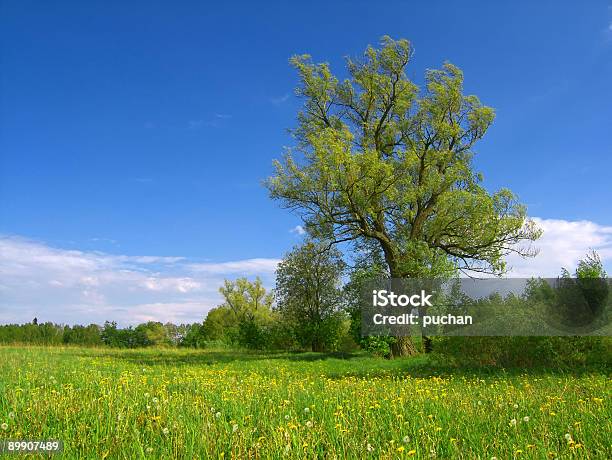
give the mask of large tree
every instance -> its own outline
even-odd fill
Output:
[[[368,47],[360,60],[347,59],[348,77],[343,82],[333,75],[328,64],[314,64],[308,55],[295,56],[290,61],[298,71],[301,83],[296,93],[304,99],[304,105],[298,116],[298,126],[293,132],[297,142],[282,161],[275,162],[276,174],[266,182],[272,197],[300,214],[310,234],[334,243],[369,240],[382,253],[390,276],[396,278],[436,276],[458,270],[499,274],[505,271],[504,257],[513,251],[525,256],[534,255],[529,247],[519,244],[537,238],[540,232],[527,217],[525,207],[519,203],[513,193],[505,189],[490,194],[481,184],[482,177],[472,167],[473,146],[483,137],[494,118],[494,109],[482,105],[476,96],[463,94],[463,73],[455,66],[447,62],[441,70],[427,70],[425,89],[421,90],[406,76],[406,68],[413,53],[409,41],[384,37],[380,49]],[[395,355],[413,352],[409,339],[401,339],[396,346]]]
[[[301,345],[310,347],[312,351],[321,351],[334,345],[338,338],[342,322],[341,309],[342,303],[341,276],[345,266],[340,252],[335,248],[328,249],[320,243],[306,241],[303,245],[297,246],[282,259],[276,271],[276,290],[277,308],[283,320],[290,328]]]

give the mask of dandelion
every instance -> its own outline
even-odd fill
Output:
[[[145,398],[148,398],[150,396],[148,392],[145,392],[144,395]]]
[[[215,414],[215,418],[219,419],[221,417],[221,413],[220,412],[216,412]]]
[[[8,416],[10,417],[8,418],[14,419],[15,417],[15,413],[13,412],[9,412]]]
[[[366,448],[366,449],[368,452],[372,452],[374,450],[373,446],[369,443],[367,443]]]
[[[510,425],[512,426],[516,426],[517,422],[518,421],[514,418],[510,420]]]
[[[413,449],[413,450],[408,451],[408,456],[411,456],[416,454],[416,450]]]
[[[285,415],[285,420],[290,420],[290,416],[289,415]]]
[[[410,437],[408,436],[404,436],[403,438],[403,442],[405,443],[409,443],[410,441]]]
[[[493,456],[492,458],[491,456],[491,460],[498,460],[497,457]]]
[[[153,398],[152,399],[153,403],[157,404],[159,400],[157,399],[159,398],[155,397]]]
[[[524,418],[523,416],[523,422],[527,423],[528,422],[530,421],[530,417],[529,416],[525,416]]]
[[[306,426],[309,428],[311,428],[313,425],[312,420],[311,422],[310,420],[306,422]]]
[[[310,413],[310,409],[309,407],[305,407],[304,409],[304,413],[306,413],[306,414]]]
[[[9,430],[8,429],[8,424],[6,423],[2,423],[0,426],[1,429],[5,431]]]
[[[169,429],[166,427],[164,427],[162,431],[162,432],[164,435],[168,435],[169,433]]]
[[[400,453],[404,451],[405,450],[404,446],[401,446],[397,448],[397,451]]]
[[[571,434],[567,433],[566,433],[564,437],[565,437],[565,440],[569,442],[570,441],[572,440]]]
[[[482,401],[479,400],[477,403],[478,406],[482,406]]]
[[[153,452],[153,448],[151,447],[147,447],[146,451],[147,453],[151,453]]]
[[[232,427],[232,431],[234,434],[237,430],[238,432],[239,426],[236,424],[234,424]]]
[[[122,414],[118,414],[117,419],[119,421],[121,421],[123,417]]]
[[[514,406],[514,409],[518,409],[519,405],[518,407],[518,404],[514,404],[513,408]]]

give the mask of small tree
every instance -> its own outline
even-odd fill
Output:
[[[273,301],[273,295],[267,292],[259,278],[252,283],[245,278],[240,278],[235,281],[226,280],[220,291],[226,301],[218,309],[222,317],[225,310],[230,311],[237,326],[237,339],[240,345],[250,348],[263,348],[266,341],[265,337],[267,328],[273,321],[273,313],[271,309]],[[205,321],[204,327],[208,326]]]
[[[552,318],[556,315],[560,325],[571,330],[586,328],[596,328],[606,321],[606,314],[610,305],[609,292],[610,288],[608,279],[600,258],[596,252],[593,251],[580,260],[572,278],[568,270],[564,268],[556,286],[554,302],[548,312]]]
[[[332,346],[337,341],[341,326],[342,316],[340,310],[342,302],[342,291],[340,287],[340,280],[344,267],[340,252],[335,248],[329,248],[323,244],[309,241],[301,246],[296,247],[288,253],[278,267],[276,274],[276,290],[277,308],[283,319],[290,327],[301,345],[310,347],[312,351],[321,351]]]
[[[149,321],[149,322],[140,324],[135,329],[136,337],[144,337],[143,345],[147,346],[154,345],[165,345],[169,344],[169,340],[167,330],[161,322]]]

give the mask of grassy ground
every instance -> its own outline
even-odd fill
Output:
[[[165,350],[138,350],[120,351],[105,349],[0,347],[0,439],[61,439],[65,444],[64,458],[362,458],[520,458],[612,458],[611,383],[603,369],[562,374],[536,370],[527,375],[518,372],[450,370],[433,369],[424,358],[387,361],[358,354],[345,356],[306,354],[256,354],[203,351]]]

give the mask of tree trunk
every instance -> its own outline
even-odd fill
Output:
[[[391,357],[394,358],[401,357],[412,356],[418,353],[410,336],[403,336],[401,337],[397,337],[395,343],[391,345]]]
[[[407,335],[408,336],[402,336],[396,337],[396,342],[391,345],[391,357],[393,358],[417,355],[417,350],[412,340],[411,336]],[[392,279],[402,279],[411,277],[408,273],[404,273],[399,269],[397,257],[390,244],[381,243],[386,261],[388,265],[390,275]]]
[[[424,335],[422,336],[423,344],[423,348],[425,353],[431,353],[433,349],[432,339],[429,337]]]

